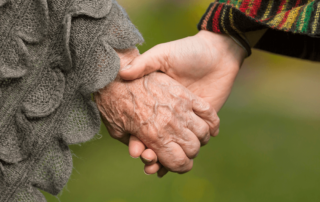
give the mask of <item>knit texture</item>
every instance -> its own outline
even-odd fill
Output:
[[[143,42],[143,38],[131,22],[123,8],[119,6],[115,0],[0,0],[0,137],[0,202],[31,201],[46,201],[43,195],[39,192],[38,188],[55,195],[59,193],[67,182],[72,170],[72,158],[68,145],[81,143],[92,139],[98,132],[100,128],[100,115],[95,103],[91,101],[91,93],[95,92],[104,87],[116,77],[120,64],[120,60],[113,48],[122,49],[132,47]]]
[[[269,28],[254,48],[288,56],[315,61],[320,61],[320,24],[319,20],[320,12],[320,0],[217,0],[211,4],[202,18],[198,25],[198,30],[209,30],[217,33],[234,34],[239,34],[260,29]]]

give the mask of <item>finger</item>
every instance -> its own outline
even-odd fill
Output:
[[[198,116],[196,114],[192,113],[191,116],[191,120],[192,120],[190,124],[188,124],[188,128],[196,135],[200,142],[202,146],[206,144],[207,144],[210,139],[210,132],[208,124],[202,119]]]
[[[193,166],[193,161],[187,157],[180,145],[174,142],[169,142],[158,150],[156,152],[158,156],[159,162],[170,171],[178,173],[183,173],[187,172],[191,170]]]
[[[129,145],[129,152],[130,156],[134,158],[138,158],[142,153],[145,149],[145,145],[136,137],[132,135],[130,136]]]
[[[157,161],[157,156],[155,152],[151,149],[147,149],[143,151],[140,157],[141,157],[141,159],[143,162],[144,163],[147,165],[151,165],[156,163]]]
[[[221,129],[217,129],[214,134],[213,137],[217,136],[219,134],[220,130]]]
[[[161,167],[162,166],[158,163],[154,163],[156,164],[149,165],[145,165],[144,170],[145,174],[146,174],[148,175],[157,173]]]
[[[161,178],[168,173],[168,170],[164,167],[162,166],[158,172],[157,176],[160,178]]]
[[[204,120],[208,124],[210,132],[210,135],[213,136],[213,137],[218,135],[218,131],[220,124],[220,120],[215,110],[206,102],[201,98],[198,97],[193,100],[193,110],[195,113],[197,115]]]
[[[122,79],[127,80],[132,80],[140,78],[155,71],[160,70],[164,72],[168,67],[168,65],[167,58],[168,60],[167,51],[162,43],[162,46],[161,44],[154,47],[143,54],[137,57],[128,65],[120,70],[119,74]]]
[[[195,134],[188,129],[185,129],[183,132],[182,138],[178,138],[175,140],[180,146],[181,147],[188,158],[191,159],[195,158],[197,156],[200,149],[201,144],[199,140]]]
[[[135,58],[140,55],[139,50],[135,47],[131,47],[133,48],[125,49],[115,49],[116,53],[117,53],[120,59],[120,69],[124,68],[126,66],[131,63],[131,61]]]

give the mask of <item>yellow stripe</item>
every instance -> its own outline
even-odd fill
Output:
[[[230,33],[226,30],[224,22],[225,22],[225,18],[226,10],[228,9],[223,9],[222,17],[221,15],[222,20],[221,24],[223,29],[225,33],[229,34]]]
[[[233,17],[232,8],[230,8],[230,12],[229,16],[231,27],[239,34],[241,34],[241,32],[236,28],[234,24]]]
[[[287,7],[287,3],[288,5],[289,0],[286,0],[286,2],[282,7],[281,12],[285,11]]]
[[[317,9],[313,25],[312,26],[312,34],[314,34],[316,30],[318,23],[319,16],[320,12],[320,3],[318,3],[317,8]]]
[[[264,14],[262,19],[260,20],[264,20],[267,19],[268,16],[271,10],[273,4],[273,0],[269,0],[269,2],[265,13]]]
[[[271,26],[275,26],[275,27],[279,25],[280,22],[281,24],[282,19],[283,19],[286,12],[282,12],[278,14],[277,14],[274,19],[267,23],[267,24]]]
[[[256,0],[251,0],[247,9],[246,10],[246,15],[249,15],[253,5],[253,2]]]
[[[236,6],[236,8],[239,8],[243,0],[239,0]]]
[[[291,28],[296,19],[298,15],[300,10],[303,7],[298,7],[296,8],[291,11],[290,12],[286,21],[283,26],[283,29],[288,30]]]
[[[286,3],[283,5],[279,14],[277,14],[273,20],[267,23],[269,25],[274,26],[278,26],[281,22],[284,17],[286,12],[285,12],[287,5],[289,1],[290,0],[286,0]]]

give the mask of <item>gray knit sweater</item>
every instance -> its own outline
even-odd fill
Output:
[[[115,78],[119,68],[119,59],[113,48],[120,49],[132,47],[143,42],[143,38],[128,18],[124,10],[113,0],[0,0],[0,148],[0,201],[45,201],[44,196],[39,192],[38,188],[54,195],[58,194],[67,182],[72,170],[72,158],[68,145],[81,143],[89,140],[98,133],[100,125],[100,117],[95,103],[91,101],[91,94],[106,85]]]

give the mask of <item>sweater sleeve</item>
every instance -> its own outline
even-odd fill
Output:
[[[320,25],[319,21],[320,7],[320,0],[217,0],[211,4],[197,26],[199,30],[209,30],[217,33],[232,34],[238,34],[268,28],[268,30],[259,41],[254,48],[274,53],[292,57],[314,61],[320,61]]]
[[[120,59],[114,49],[127,49],[143,42],[143,37],[131,22],[125,10],[114,0],[0,0],[0,148],[0,202],[32,201],[43,202],[47,201],[38,189],[56,195],[61,191],[67,182],[73,170],[72,154],[68,146],[74,144],[79,144],[96,138],[99,132],[101,120],[97,106],[91,99],[91,94],[104,87],[115,78],[120,67]]]

